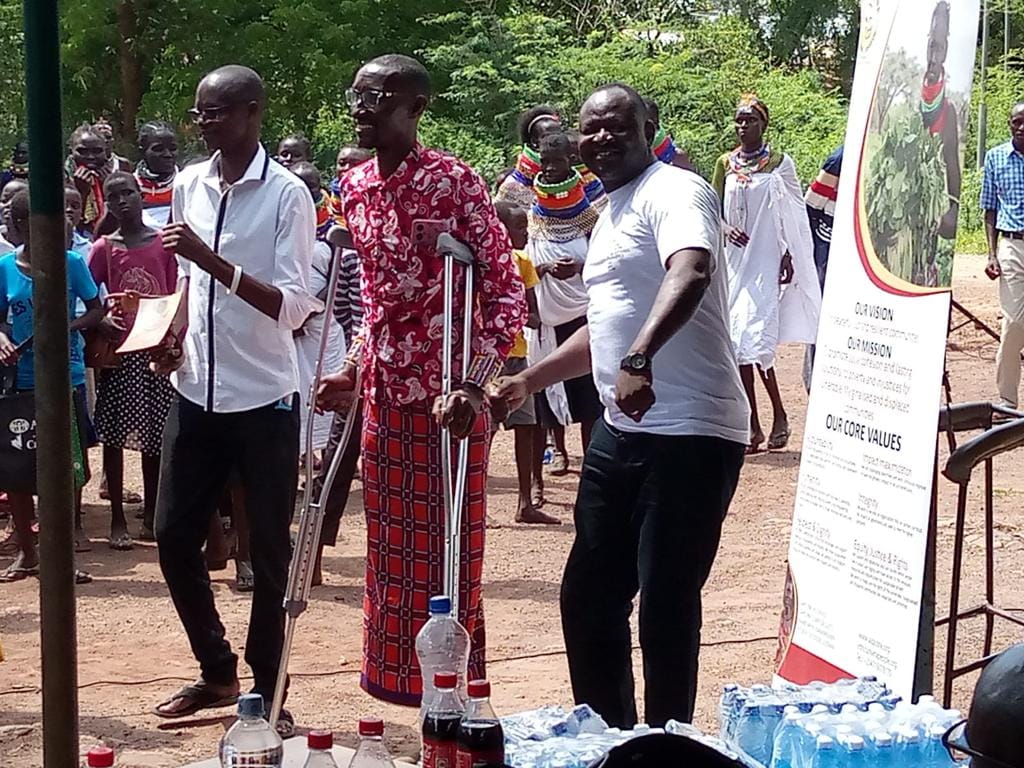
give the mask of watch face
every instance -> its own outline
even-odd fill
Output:
[[[628,356],[628,365],[635,370],[644,370],[648,365],[648,361],[645,355],[639,353]]]

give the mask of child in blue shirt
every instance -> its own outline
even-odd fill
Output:
[[[17,365],[16,387],[19,391],[34,390],[34,355],[30,345],[19,351],[18,346],[29,340],[33,333],[32,260],[29,232],[29,201],[27,191],[19,191],[10,202],[10,226],[25,243],[14,252],[0,257],[0,317],[10,316],[11,334],[0,333],[0,363],[8,366]],[[67,254],[67,267],[70,328],[70,364],[72,385],[75,389],[75,418],[84,455],[88,442],[83,432],[85,371],[83,330],[97,326],[103,318],[103,309],[96,285],[83,258],[70,250]],[[33,512],[33,493],[7,490],[19,549],[18,558],[0,574],[0,582],[16,581],[38,573],[38,557],[31,528]],[[81,489],[76,493],[76,527],[80,529]],[[87,312],[75,319],[75,305],[78,300],[84,302]],[[92,579],[86,574],[76,571],[76,581],[82,583]],[[25,485],[34,487],[34,480],[29,480]]]

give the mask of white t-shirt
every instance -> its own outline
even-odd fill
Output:
[[[692,435],[717,437],[747,445],[750,414],[729,332],[728,289],[722,251],[719,199],[711,187],[697,175],[656,161],[630,184],[608,193],[609,202],[593,231],[583,277],[589,296],[588,316],[593,373],[605,410],[606,421],[621,431],[680,436]],[[653,356],[653,383],[657,401],[638,424],[625,415],[615,403],[615,384],[621,363],[646,320],[665,276],[667,261],[674,252],[689,248],[703,249],[711,253],[712,279],[693,317]]]

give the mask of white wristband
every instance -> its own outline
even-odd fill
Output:
[[[234,269],[231,283],[227,291],[227,295],[235,294],[239,286],[243,274],[243,270],[241,266],[236,264],[233,268]]]

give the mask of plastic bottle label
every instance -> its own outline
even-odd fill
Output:
[[[455,768],[457,743],[453,741],[443,740],[437,740],[424,736],[423,743],[423,757],[422,764],[423,768]]]
[[[500,764],[504,764],[504,749],[500,749],[485,751],[473,751],[459,747],[457,751],[455,763],[455,768],[474,768],[474,766],[478,766]]]
[[[222,763],[225,768],[280,768],[283,762],[283,747],[270,747],[257,752],[248,751],[242,752],[230,746],[225,749],[222,759]]]

